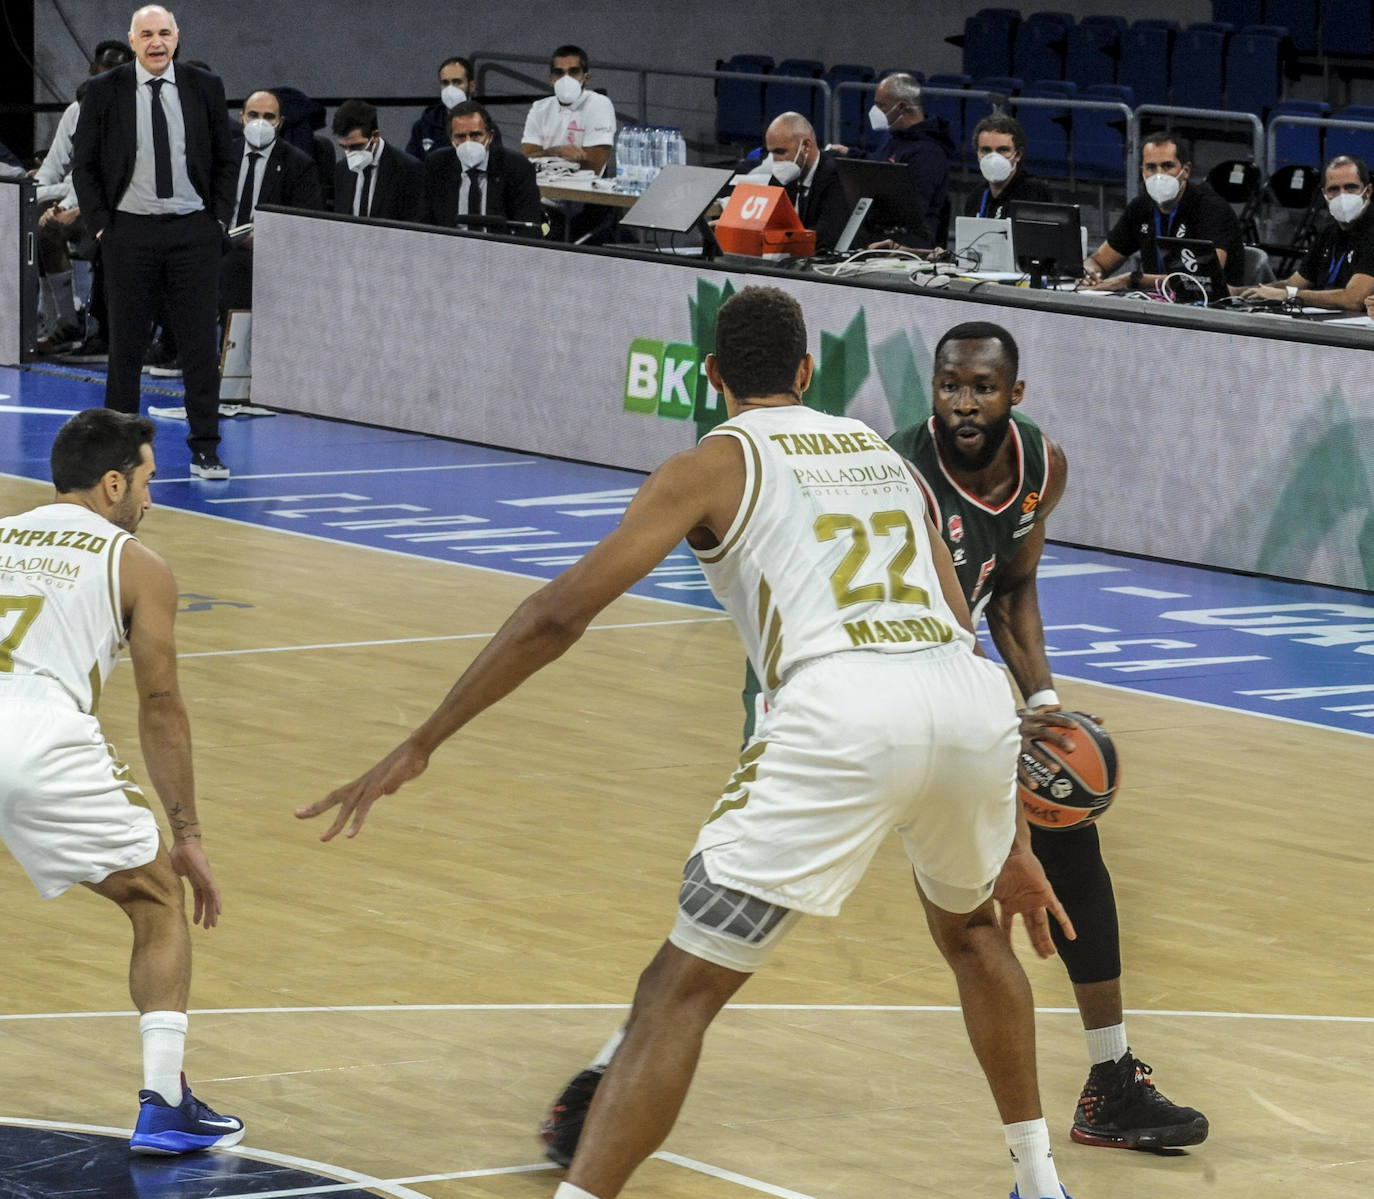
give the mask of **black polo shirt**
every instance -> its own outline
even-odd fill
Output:
[[[1321,231],[1298,267],[1297,274],[1307,281],[1311,290],[1343,289],[1354,274],[1374,275],[1374,205],[1370,205],[1348,228],[1343,229],[1333,220]]]
[[[1141,271],[1147,274],[1164,274],[1163,259],[1157,245],[1158,238],[1186,238],[1208,241],[1226,255],[1225,274],[1228,282],[1239,283],[1242,277],[1244,260],[1240,224],[1231,206],[1204,182],[1190,178],[1173,210],[1165,214],[1145,192],[1131,201],[1106,239],[1109,246],[1124,258],[1139,251]]]

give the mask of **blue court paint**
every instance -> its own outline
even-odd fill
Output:
[[[159,421],[157,503],[264,527],[550,579],[614,527],[643,475],[373,428],[285,415],[222,420],[222,456],[235,472],[228,482],[205,482],[188,477],[184,422]],[[1058,675],[1374,736],[1374,594],[1262,579],[1051,544],[1040,571],[1040,592],[1051,662]],[[0,369],[0,471],[46,481],[48,446],[65,413],[102,402],[102,388],[85,375]],[[690,552],[684,544],[634,589],[634,594],[718,609]],[[187,611],[203,610],[218,597],[193,596]]]

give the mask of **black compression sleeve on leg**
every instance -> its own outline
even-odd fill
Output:
[[[1050,923],[1053,940],[1074,984],[1089,984],[1117,978],[1121,972],[1119,924],[1110,874],[1102,857],[1096,824],[1072,830],[1045,830],[1031,826],[1032,849],[1040,860],[1050,882],[1073,923],[1078,938],[1069,941],[1051,916]]]

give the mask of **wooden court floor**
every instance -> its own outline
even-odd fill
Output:
[[[174,567],[189,607],[179,619],[182,685],[191,712],[206,845],[227,899],[222,927],[197,931],[188,1071],[200,1094],[249,1123],[245,1146],[388,1179],[440,1176],[408,1187],[433,1199],[530,1199],[551,1194],[558,1171],[484,1172],[541,1163],[533,1133],[549,1100],[614,1027],[635,980],[671,922],[681,859],[735,760],[742,656],[729,625],[701,611],[637,599],[619,600],[568,655],[448,744],[421,780],[377,806],[360,839],[323,846],[291,810],[353,776],[423,717],[533,581],[302,538],[157,508],[140,532]],[[1205,1145],[1171,1158],[1073,1146],[1066,1136],[1087,1061],[1063,968],[1036,960],[1017,936],[1037,997],[1042,1088],[1061,1174],[1075,1199],[1362,1195],[1374,1174],[1374,974],[1371,740],[1064,682],[1066,703],[1105,715],[1123,755],[1128,783],[1102,830],[1123,916],[1131,1042],[1169,1096],[1205,1110],[1213,1131]],[[710,1035],[692,1096],[662,1158],[647,1163],[625,1193],[650,1199],[743,1199],[761,1193],[837,1199],[1006,1195],[1011,1183],[995,1112],[963,1034],[950,977],[927,939],[900,850],[888,844],[839,919],[805,921]],[[118,912],[85,891],[44,904],[10,859],[0,866],[7,970],[0,1008],[0,1116],[128,1127],[134,1116],[140,1056],[125,984],[127,934]],[[142,778],[128,665],[106,688],[106,731]],[[0,512],[45,502],[48,488],[0,478]]]

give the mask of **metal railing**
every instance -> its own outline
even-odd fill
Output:
[[[1312,117],[1297,115],[1282,114],[1271,118],[1265,136],[1265,155],[1264,162],[1267,174],[1272,173],[1276,158],[1276,127],[1282,125],[1313,126],[1325,129],[1334,128],[1356,129],[1374,133],[1374,123],[1349,119]],[[1319,169],[1323,167],[1323,162],[1306,164]]]
[[[1265,140],[1264,126],[1257,116],[1251,113],[1145,104],[1135,107],[1132,124],[1132,131],[1136,144],[1139,145],[1142,120],[1143,115],[1159,115],[1249,126],[1251,135],[1251,154],[1254,161],[1262,165],[1268,162],[1264,156]]]

